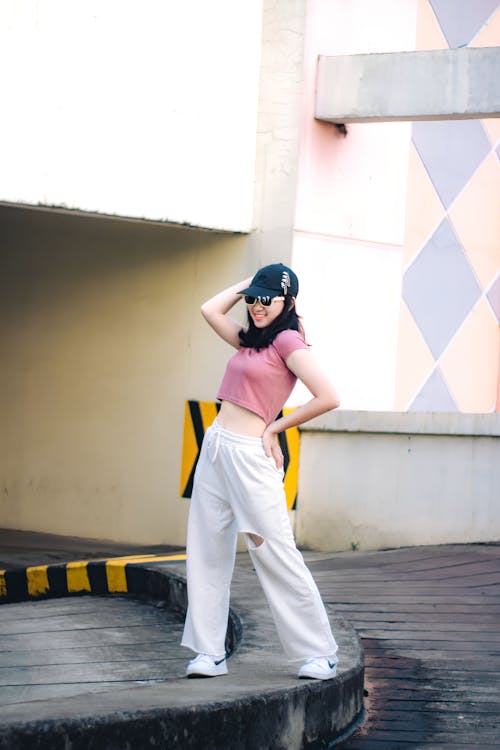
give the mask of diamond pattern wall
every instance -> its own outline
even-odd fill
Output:
[[[500,326],[500,273],[488,292],[487,297],[493,311]]]
[[[466,184],[481,162],[491,149],[491,145],[479,120],[449,120],[445,121],[417,122],[413,123],[413,141],[441,200],[447,209]]]
[[[444,35],[441,27],[432,8],[427,0],[417,0],[418,7],[416,33],[416,50],[433,50],[448,49],[449,45]]]
[[[498,366],[498,355],[500,332],[498,324],[487,301],[483,297],[467,318],[458,334],[452,341],[441,358],[439,368],[450,392],[455,401],[463,412],[490,412],[495,409]]]
[[[435,358],[439,357],[480,296],[481,291],[459,242],[451,228],[449,221],[445,218],[405,274],[403,285],[403,296],[429,347]]]
[[[497,9],[488,20],[487,22],[476,35],[472,41],[468,46],[473,47],[493,47],[498,46],[498,41],[500,37],[500,0],[497,1]]]
[[[405,411],[414,399],[415,395],[432,372],[435,364],[434,359],[421,333],[404,301],[402,299],[399,320],[399,354],[396,372],[395,408],[399,411]],[[408,361],[412,363],[411,367],[405,366]]]
[[[476,275],[483,288],[487,288],[495,277],[500,267],[500,169],[496,154],[491,152],[479,167],[473,178],[466,186],[449,211],[449,218]]]
[[[429,0],[439,22],[450,48],[467,46],[493,13],[498,7],[498,0]]]
[[[405,246],[403,255],[405,264],[402,289],[404,320],[400,323],[395,401],[396,409],[481,412],[500,407],[499,361],[500,355],[500,124],[499,120],[416,122],[412,128],[414,155],[410,154]],[[435,49],[441,32],[451,48],[471,43],[475,46],[500,46],[500,0],[419,0],[416,49]],[[421,335],[418,358],[413,350]],[[415,377],[416,357],[419,365],[419,377]],[[428,358],[421,356],[427,350]]]
[[[405,267],[411,263],[428,238],[435,230],[442,220],[443,216],[443,205],[413,144],[410,144],[409,171],[411,178],[408,182],[407,197],[407,206],[418,205],[419,211],[406,210],[405,239],[403,250],[403,263]]]
[[[437,411],[456,412],[458,409],[439,370],[436,368],[419,393],[410,407],[409,411]]]

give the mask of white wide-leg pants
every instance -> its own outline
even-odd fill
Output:
[[[316,585],[295,543],[286,507],[282,470],[277,470],[274,459],[266,456],[261,438],[246,437],[223,429],[215,421],[205,435],[196,471],[189,515],[187,542],[188,609],[181,644],[197,652],[219,655],[224,654],[229,605],[230,587],[234,564],[238,531],[244,533],[253,563],[268,602],[285,654],[292,660],[302,660],[312,657],[334,655],[338,648],[331,631],[327,615]],[[258,547],[252,543],[249,534],[261,537],[263,541]]]

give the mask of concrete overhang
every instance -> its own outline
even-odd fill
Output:
[[[489,47],[407,52],[401,52],[319,57],[318,66],[315,117],[320,120],[338,123],[385,121],[487,118],[500,116],[500,47]]]

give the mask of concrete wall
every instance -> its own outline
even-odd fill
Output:
[[[107,214],[160,220],[228,230],[249,231],[252,227],[263,0],[218,0],[214,4],[198,0],[175,2],[151,0],[140,5],[133,0],[72,0],[23,0],[0,4],[0,63],[9,73],[3,81],[2,99],[5,116],[2,124],[0,188],[0,200],[72,208]]]
[[[298,542],[305,547],[320,550],[376,549],[414,545],[499,541],[500,534],[500,414],[471,415],[459,414],[348,412],[337,412],[312,421],[302,429],[298,504],[296,512],[296,534]]]
[[[428,0],[312,0],[308,3],[305,65],[302,67],[306,0],[264,0],[261,29],[255,25],[260,4],[235,19],[231,40],[207,32],[218,16],[174,42],[178,53],[195,37],[196,56],[219,40],[225,55],[216,56],[251,76],[227,111],[227,80],[221,88],[205,87],[195,64],[189,73],[197,86],[187,87],[187,71],[175,70],[184,127],[179,127],[172,98],[164,145],[173,160],[165,160],[161,138],[151,132],[162,96],[140,99],[143,80],[136,82],[128,109],[107,108],[106,86],[99,97],[73,91],[59,103],[56,77],[41,80],[41,98],[26,97],[46,61],[23,56],[28,42],[44,39],[41,57],[50,51],[48,31],[72,30],[70,7],[28,1],[3,7],[6,42],[0,49],[15,74],[8,80],[6,101],[12,102],[4,141],[4,198],[126,212],[140,194],[144,216],[173,218],[156,210],[164,197],[168,205],[209,209],[206,222],[199,214],[174,213],[176,220],[240,230],[253,226],[248,237],[79,215],[77,212],[26,210],[0,204],[2,240],[0,322],[2,335],[0,405],[2,410],[0,525],[119,540],[183,543],[188,503],[178,498],[182,413],[185,398],[212,401],[230,349],[210,333],[198,314],[200,301],[262,264],[291,258],[303,284],[298,304],[309,337],[339,387],[343,408],[393,409],[395,390],[401,409],[412,406],[427,380],[434,395],[436,376],[447,378],[460,410],[488,410],[497,391],[499,328],[498,229],[491,210],[497,182],[498,121],[489,120],[485,180],[455,217],[454,226],[473,257],[474,273],[484,274],[479,305],[471,301],[470,323],[438,363],[401,299],[401,279],[445,215],[453,220],[454,207],[434,206],[422,178],[407,198],[423,210],[412,215],[419,228],[408,247],[405,223],[408,165],[411,173],[415,148],[409,123],[352,125],[345,140],[332,125],[313,120],[316,55],[414,49],[424,11],[435,36],[424,35],[434,49],[439,28]],[[82,39],[96,39],[88,9],[97,9],[101,49],[121,60],[129,48],[111,21],[133,31],[133,3],[73,4],[78,20],[86,19]],[[224,140],[229,117],[247,113],[254,137],[249,138],[246,123],[238,137],[256,172],[251,172],[253,201],[248,199],[248,162],[239,162],[239,147],[216,151]],[[305,509],[321,477],[305,436],[301,481]],[[68,106],[89,106],[94,130],[73,140]],[[156,14],[176,10],[185,21],[196,4],[152,4]],[[333,497],[330,485],[323,487],[324,508],[311,513],[322,529]],[[120,129],[131,110],[145,114],[127,141]],[[228,54],[248,19],[248,54]],[[472,43],[493,46],[497,27],[492,20]],[[252,71],[260,38],[261,83],[257,107]],[[163,24],[153,29],[152,54],[163,54]],[[85,185],[91,202],[69,199],[66,189]],[[224,106],[195,108],[206,99],[207,90],[222,98]],[[102,196],[126,196],[132,203],[105,207]],[[70,60],[74,36],[59,35]],[[222,3],[227,19],[238,13],[239,4]],[[140,170],[160,165],[152,181]],[[64,189],[60,197],[46,190],[48,183]],[[99,170],[89,148],[98,144]],[[206,97],[189,101],[188,92],[200,91]],[[459,225],[459,217],[474,217],[473,224]],[[162,92],[156,60],[153,80]],[[200,142],[206,144],[204,159],[198,159]],[[74,181],[88,167],[87,181]],[[480,246],[475,231],[480,216]],[[55,135],[46,122],[57,122]],[[439,291],[437,302],[450,296]]]
[[[460,119],[488,117],[498,117],[500,113],[500,49],[492,47],[483,49],[470,48],[377,54],[349,55],[319,58],[318,65],[316,104],[316,118],[335,123],[405,120]]]
[[[0,526],[121,541],[184,544],[189,501],[178,498],[185,399],[212,401],[232,349],[211,332],[198,311],[202,301],[268,262],[290,262],[297,168],[297,150],[302,67],[304,0],[268,0],[262,18],[262,86],[257,107],[252,86],[239,87],[230,105],[237,108],[240,95],[247,96],[256,112],[250,151],[254,154],[257,139],[259,159],[251,176],[252,199],[250,205],[254,231],[249,235],[210,232],[157,223],[106,218],[72,211],[25,208],[0,203],[1,248],[0,259],[0,328],[2,347],[0,370]],[[29,154],[46,159],[38,140],[23,152],[23,161],[15,183],[8,183],[8,198],[28,200],[25,190],[37,200],[39,184],[32,176]],[[212,141],[204,162],[186,160],[186,172],[178,173],[172,187],[181,187],[192,166],[219,210],[225,207],[209,165],[218,144]],[[256,13],[235,2],[227,17],[240,13],[231,32],[231,44],[241,44],[241,55],[247,47],[246,33],[253,44],[255,25],[240,29],[247,15]],[[47,162],[49,171],[71,166],[64,139],[54,139],[58,159]],[[91,187],[92,206],[101,211],[102,175],[95,171]],[[12,3],[8,8],[29,31],[35,4],[27,3],[25,20]],[[221,151],[216,165],[238,170],[239,159]],[[230,184],[233,199],[246,211],[248,207],[237,180]],[[206,46],[216,44],[207,27],[195,28]],[[186,147],[165,131],[166,145],[171,149]],[[195,123],[200,140],[204,138],[205,110]],[[157,187],[143,183],[144,197],[158,198]],[[226,110],[216,110],[223,139]],[[230,70],[234,60],[224,57],[228,75],[236,72]],[[146,125],[137,134],[143,140],[150,136]],[[40,3],[41,23],[50,4]],[[115,174],[112,193],[123,186]],[[168,185],[172,177],[166,168],[161,175]],[[107,37],[111,51],[116,39],[110,31]],[[10,128],[20,112],[13,108]],[[114,4],[117,21],[123,6]],[[191,192],[195,207],[199,193]],[[125,17],[133,4],[125,4]]]
[[[259,112],[256,136],[257,145],[256,158],[253,231],[249,238],[249,245],[261,264],[281,260],[285,263],[291,259],[298,173],[301,103],[303,92],[304,31],[306,0],[265,0],[263,11],[261,61],[259,89]]]
[[[11,208],[1,210],[2,230],[0,317],[2,348],[0,395],[2,412],[0,526],[137,542],[183,543],[188,502],[178,498],[184,400],[191,397],[212,400],[230,349],[209,332],[199,313],[199,304],[221,286],[247,274],[246,239],[185,229]]]

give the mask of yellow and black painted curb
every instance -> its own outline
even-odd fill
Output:
[[[174,563],[186,560],[186,554],[170,554],[165,556],[145,555],[138,555],[97,560],[87,560],[0,570],[0,603],[20,601],[43,597],[57,597],[87,593],[104,595],[114,593],[136,593],[141,587],[137,585],[138,567],[155,563]]]
[[[215,419],[220,408],[219,403],[189,400],[185,402],[183,442],[180,484],[180,496],[184,498],[191,498],[194,476],[205,432]],[[277,436],[284,456],[284,466],[285,470],[284,485],[288,510],[294,510],[296,506],[298,493],[298,479],[300,440],[298,428],[294,427]],[[284,409],[279,416],[289,413],[294,409]]]

